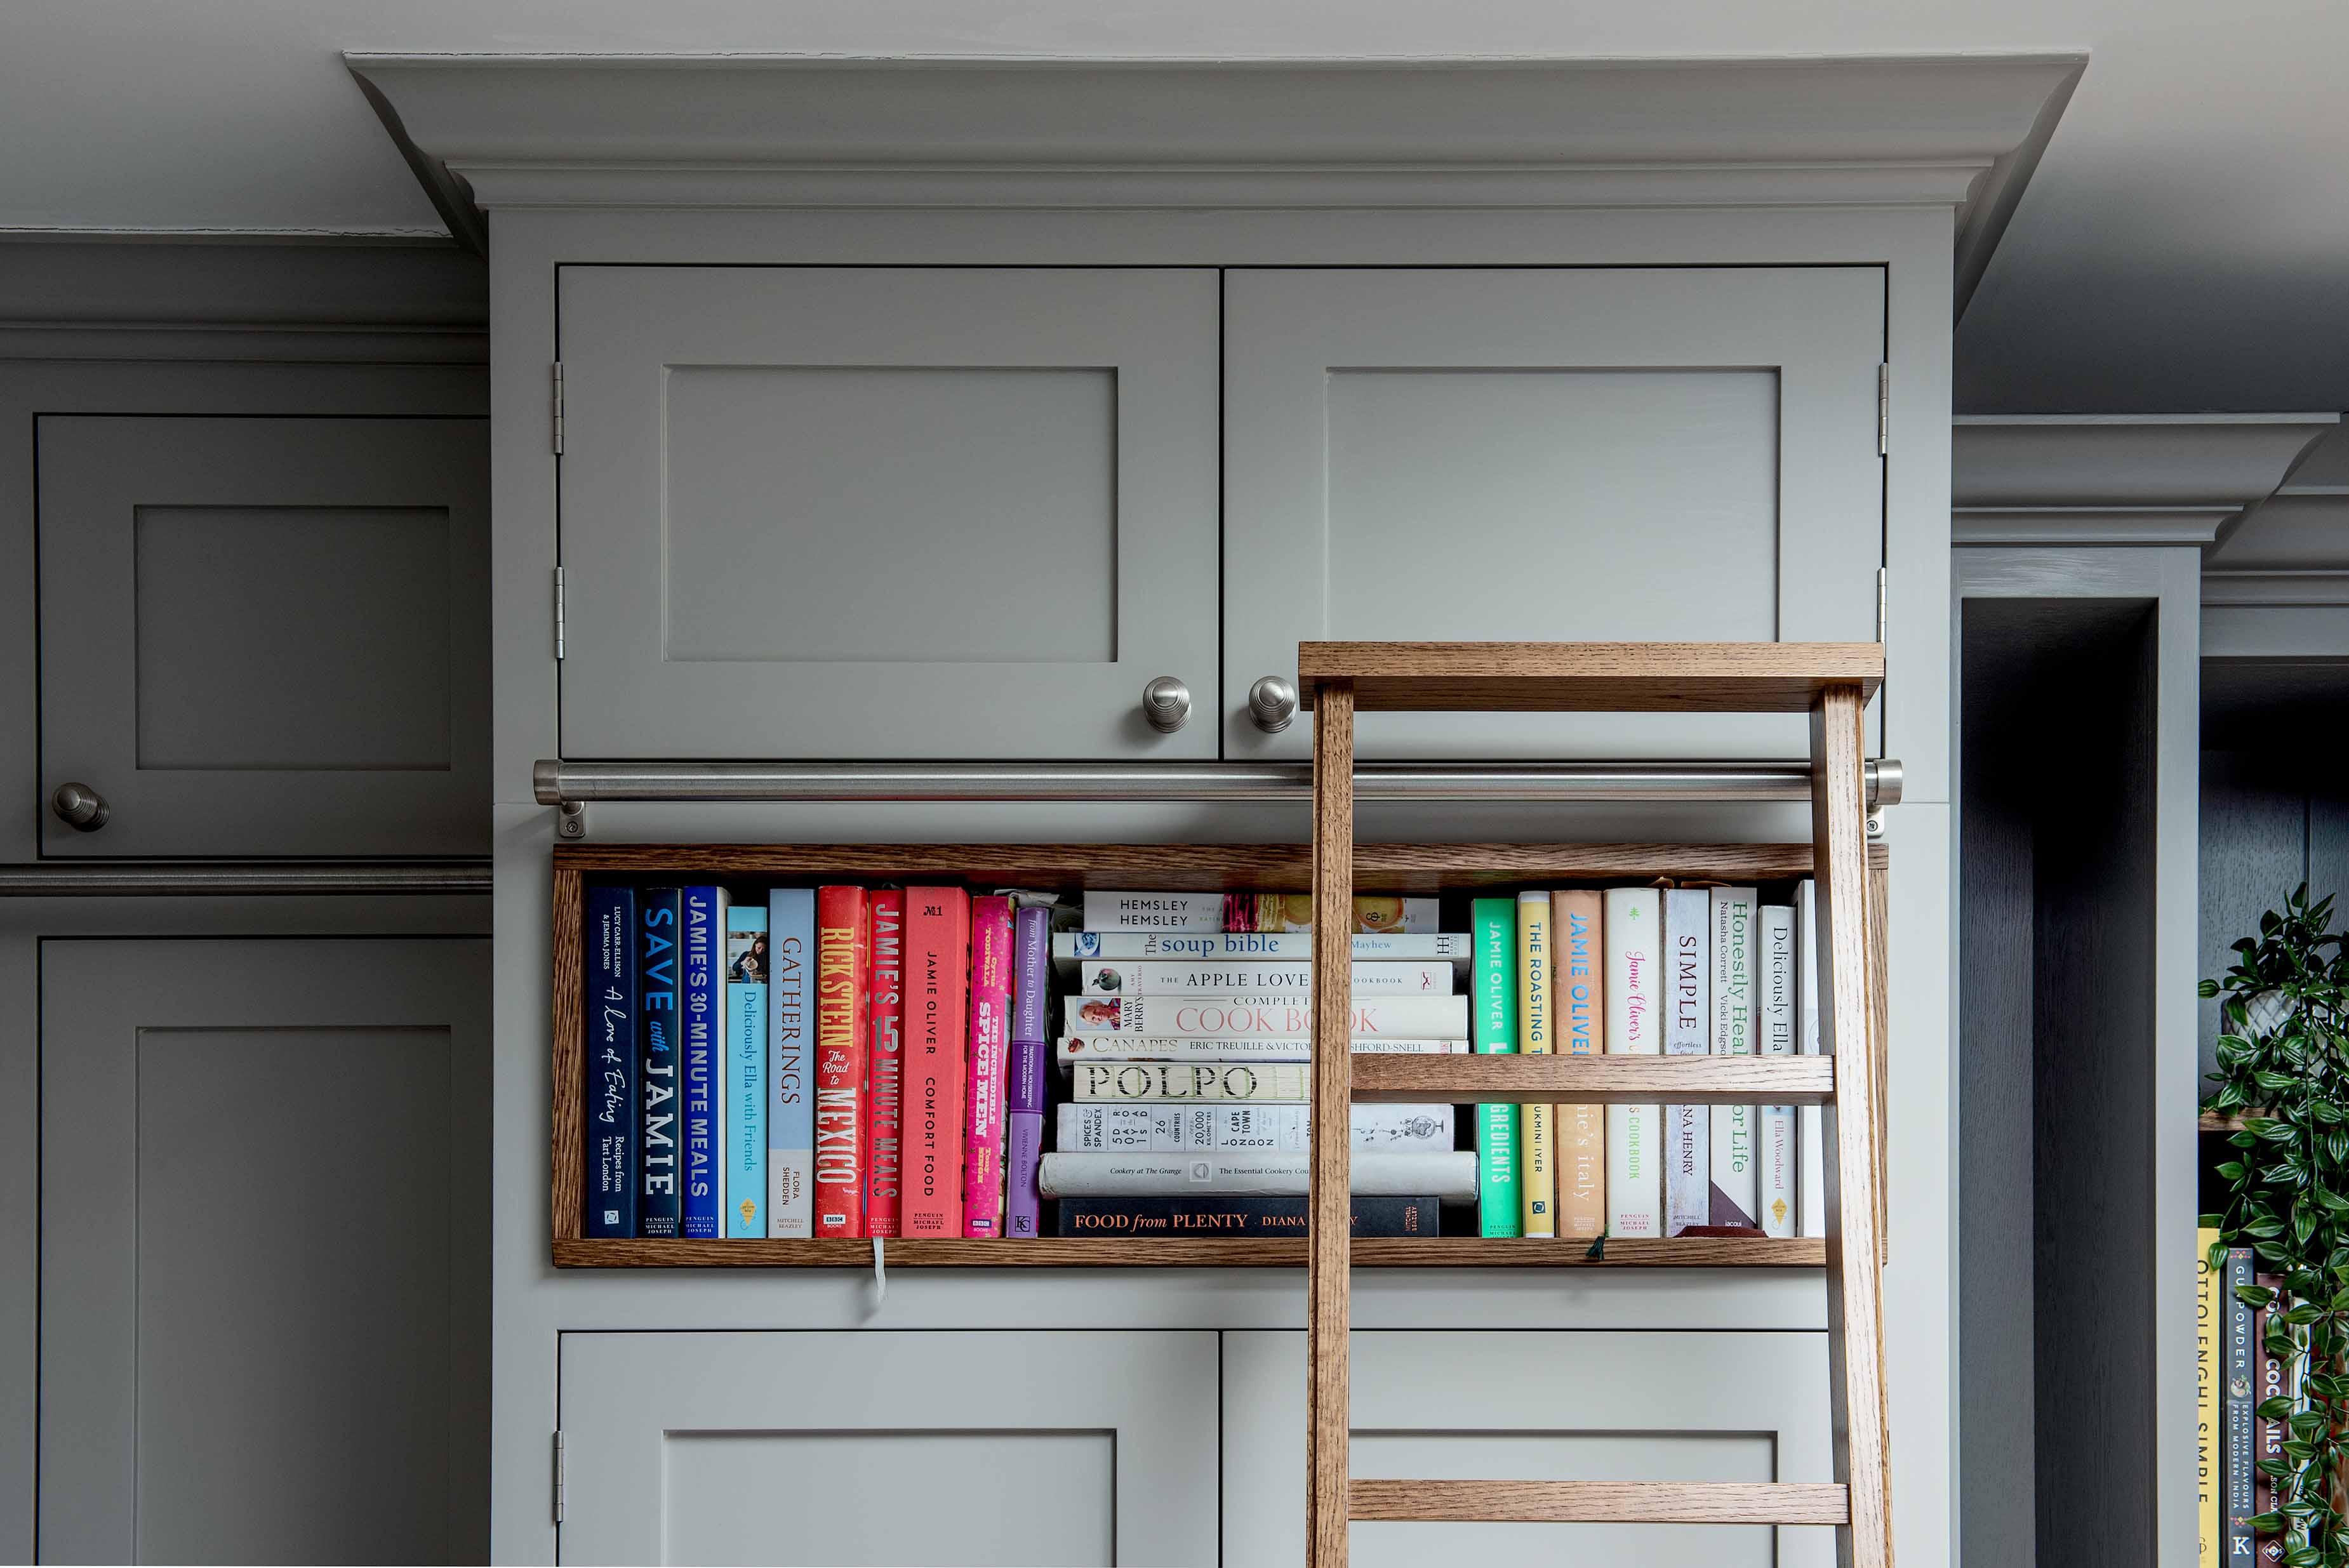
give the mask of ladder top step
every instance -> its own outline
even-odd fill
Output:
[[[1643,1482],[1355,1480],[1348,1487],[1352,1521],[1619,1522],[1625,1523],[1733,1523],[1782,1525],[1843,1525],[1849,1522],[1848,1491],[1836,1483]]]
[[[1312,708],[1320,682],[1351,680],[1358,710],[1721,712],[1807,711],[1826,687],[1856,686],[1871,696],[1882,683],[1883,646],[1873,643],[1720,643],[1306,642],[1299,644],[1299,685],[1302,707]]]
[[[1834,1099],[1834,1057],[1817,1055],[1696,1057],[1516,1055],[1434,1056],[1352,1054],[1349,1074],[1355,1102],[1550,1103],[1816,1104]]]

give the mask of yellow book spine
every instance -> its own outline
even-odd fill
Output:
[[[1596,890],[1558,891],[1553,897],[1558,1025],[1555,1048],[1563,1054],[1597,1055],[1604,1052],[1605,1012],[1602,893]],[[1558,1234],[1595,1238],[1607,1228],[1607,1108],[1599,1104],[1561,1104],[1555,1107],[1558,1197]]]
[[[1520,892],[1517,910],[1519,965],[1518,1048],[1522,1054],[1551,1054],[1552,1006],[1551,901],[1547,892]],[[1521,1137],[1523,1234],[1527,1237],[1555,1237],[1557,1233],[1552,1106],[1528,1103],[1522,1108]]]
[[[2201,1266],[2220,1236],[2216,1228],[2199,1228],[2197,1233],[2197,1265],[2199,1270],[2196,1317],[2198,1531],[2201,1568],[2219,1568],[2221,1559],[2220,1523],[2220,1393],[2219,1359],[2222,1316],[2223,1271],[2211,1272]]]

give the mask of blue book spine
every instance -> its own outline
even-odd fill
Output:
[[[814,889],[772,889],[769,904],[771,967],[768,1002],[769,1050],[768,1195],[769,1235],[799,1239],[813,1235],[812,1178],[814,1130],[812,1081]]]
[[[768,910],[762,903],[730,907],[727,916],[725,1071],[723,1123],[726,1154],[723,1163],[725,1234],[730,1238],[763,1238],[768,1234],[766,1101],[768,965]]]
[[[723,1233],[722,1033],[726,1013],[721,959],[727,909],[725,891],[713,885],[684,888],[681,901],[683,985],[680,996],[682,1047],[683,1109],[681,1234],[691,1239],[719,1239]]]
[[[582,1233],[589,1237],[634,1237],[636,1224],[637,1109],[636,1099],[637,1031],[635,895],[631,888],[591,885],[586,891],[584,1017],[585,1032],[586,1176]]]
[[[677,1237],[679,1233],[681,1214],[679,1068],[680,969],[678,946],[680,894],[677,888],[647,889],[639,895],[639,1008],[642,1020],[639,1085],[641,1156],[637,1233],[642,1237]]]

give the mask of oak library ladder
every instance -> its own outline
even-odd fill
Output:
[[[1345,921],[1314,923],[1310,1211],[1308,1310],[1308,1568],[1344,1568],[1350,1521],[1475,1521],[1834,1525],[1839,1563],[1888,1568],[1890,1561],[1879,1269],[1878,1042],[1870,1037],[1870,986],[1881,985],[1866,954],[1867,861],[1863,711],[1883,679],[1880,644],[1309,643],[1299,646],[1299,702],[1316,714],[1311,887],[1316,910],[1347,909],[1352,901],[1354,717],[1358,711],[1806,712],[1810,715],[1814,870],[1817,889],[1821,1053],[1816,1056],[1682,1057],[1537,1055],[1350,1055],[1350,939]],[[1461,1102],[1774,1103],[1825,1106],[1827,1316],[1835,1481],[1802,1483],[1350,1480],[1349,1467],[1350,1102],[1446,1099]]]

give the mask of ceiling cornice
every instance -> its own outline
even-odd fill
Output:
[[[1960,279],[1977,277],[2085,59],[2070,55],[1630,60],[1508,59],[1216,61],[743,57],[524,57],[348,55],[349,65],[436,201],[488,209],[522,206],[1485,207],[1946,204],[1956,215]]]
[[[1952,541],[1958,544],[2223,545],[2247,509],[2266,500],[2313,445],[2338,428],[2338,415],[2141,416],[1966,417],[1954,421],[1952,434]]]

